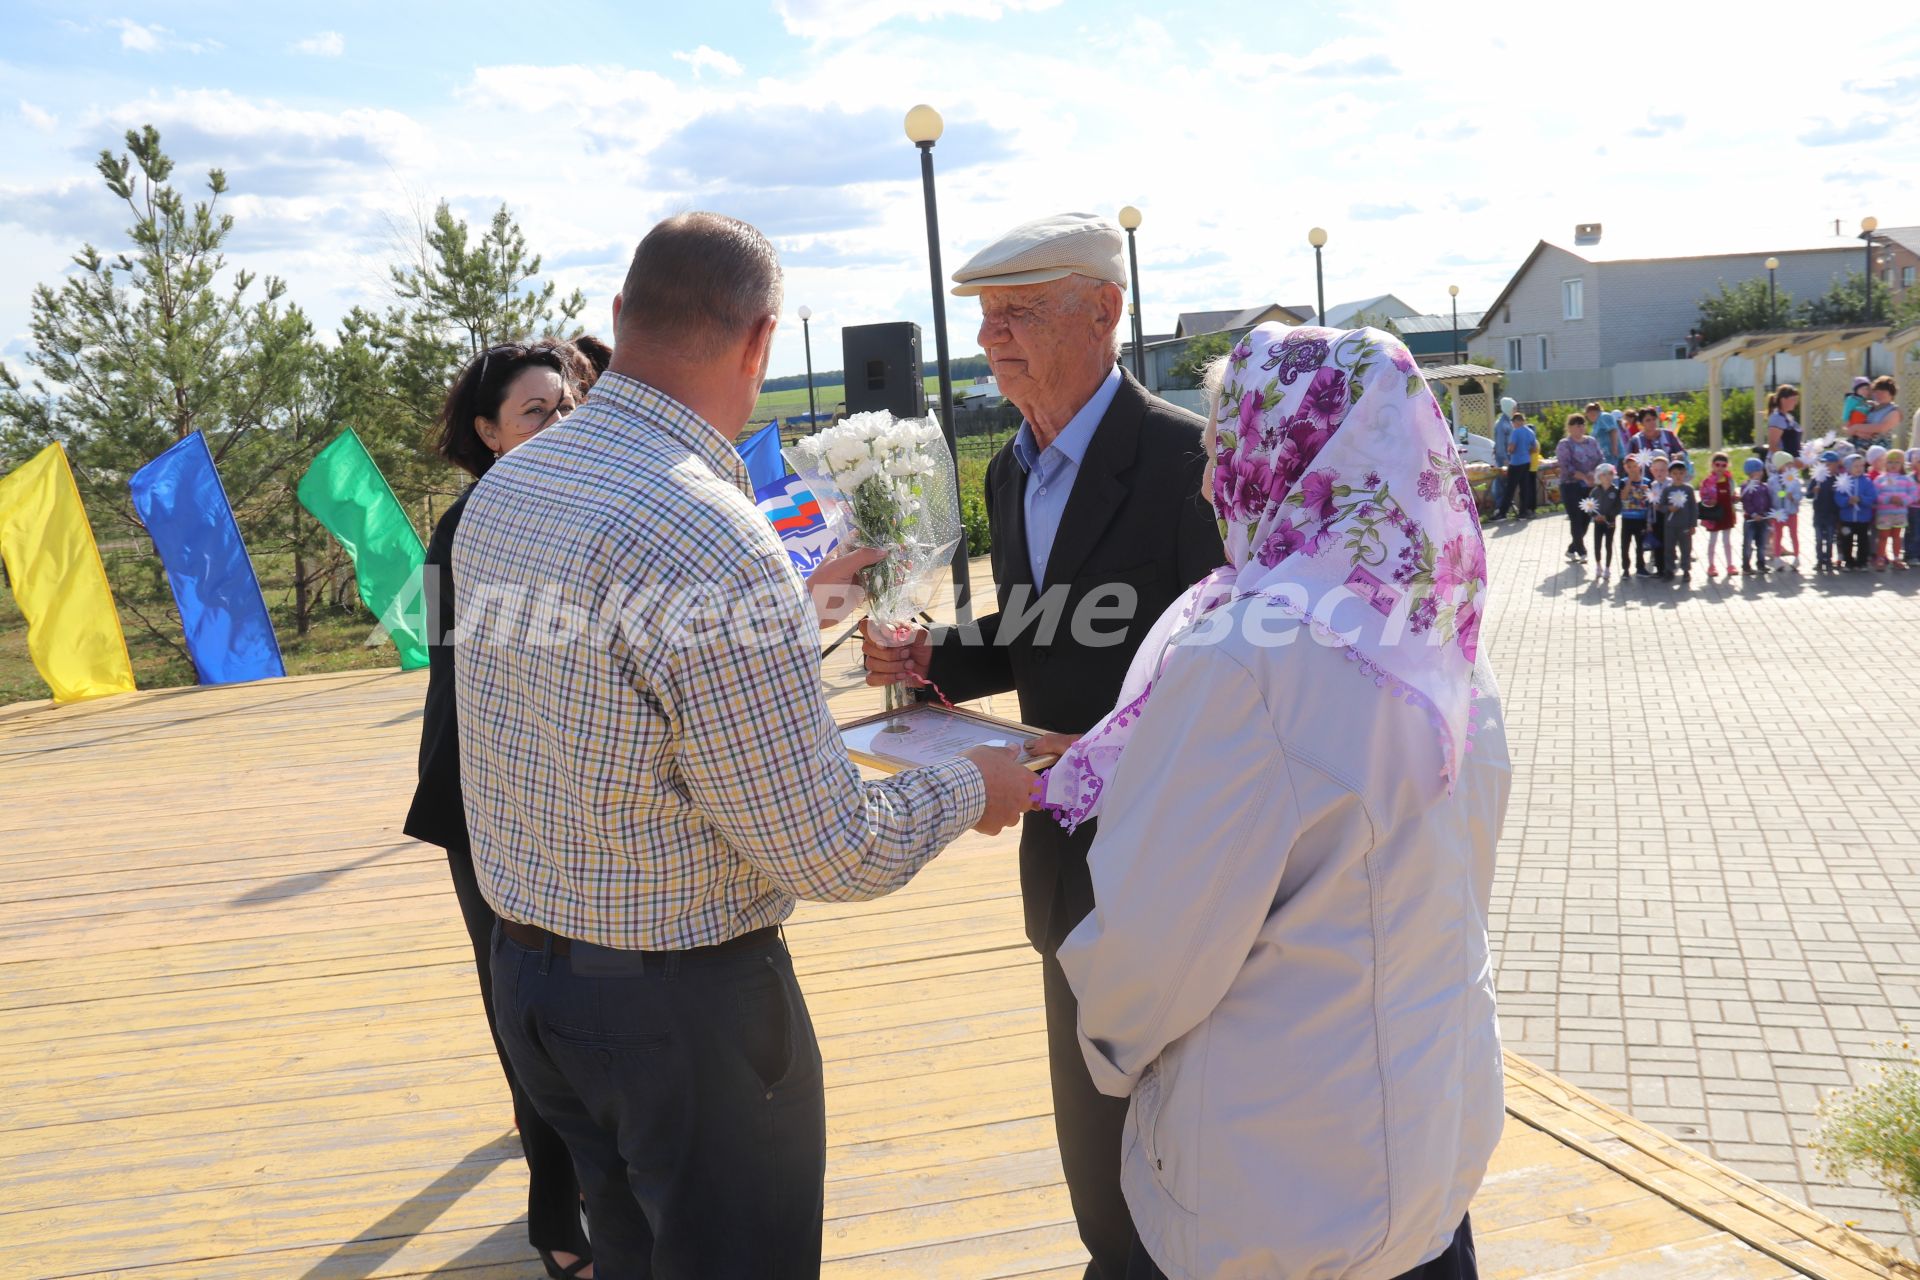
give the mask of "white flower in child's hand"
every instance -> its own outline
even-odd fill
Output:
[[[1813,483],[1817,484],[1824,481],[1829,476],[1829,466],[1823,462],[1814,462],[1810,471],[1810,478]]]
[[[1667,499],[1670,507],[1677,510],[1685,507],[1688,495],[1682,490],[1676,489],[1669,492]]]
[[[1586,497],[1581,500],[1579,504],[1579,509],[1584,513],[1591,515],[1597,513],[1597,503],[1595,499],[1591,497]]]
[[[1854,488],[1854,478],[1850,473],[1836,478],[1835,493],[1841,495],[1851,495]]]

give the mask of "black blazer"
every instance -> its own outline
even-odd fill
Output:
[[[1011,599],[1029,613],[1037,607],[1024,528],[1025,475],[1008,442],[988,464],[985,498],[992,541],[991,558],[1000,612],[979,620],[976,635],[952,627],[937,631],[928,675],[955,702],[1013,690],[1017,693],[1022,721],[1049,730],[1084,732],[1114,707],[1131,658],[1155,621],[1185,588],[1226,562],[1216,516],[1200,489],[1205,463],[1199,417],[1151,396],[1123,368],[1121,385],[1087,447],[1049,556],[1045,576],[1063,603],[1050,639],[1036,623],[1002,626]],[[1037,949],[1052,950],[1091,909],[1094,901],[1086,861],[1096,824],[1088,823],[1070,836],[1045,812],[1024,818],[1020,861],[1027,934]],[[1072,625],[1078,607],[1090,594],[1108,586],[1130,588],[1137,602],[1129,619]]]
[[[416,791],[403,828],[405,835],[457,852],[468,851],[470,843],[461,785],[453,647],[448,643],[434,643],[451,637],[454,627],[454,595],[451,571],[451,547],[472,486],[468,487],[440,518],[427,547],[423,569],[428,589],[428,605],[436,608],[435,631],[429,638],[429,677],[424,709]]]

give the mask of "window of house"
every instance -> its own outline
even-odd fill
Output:
[[[1510,372],[1517,372],[1523,370],[1524,339],[1517,337],[1506,339],[1506,369]]]
[[[1584,279],[1575,278],[1562,281],[1563,309],[1563,319],[1571,321],[1583,319],[1584,313]]]
[[[1910,265],[1901,268],[1901,288],[1912,288],[1916,282],[1916,267]]]
[[[1537,337],[1538,347],[1538,354],[1539,358],[1537,368],[1541,370],[1549,369],[1548,353],[1549,349],[1549,340],[1547,335],[1541,335]]]

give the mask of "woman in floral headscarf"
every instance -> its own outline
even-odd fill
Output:
[[[1486,931],[1494,852],[1511,778],[1496,690],[1478,649],[1486,594],[1485,554],[1471,491],[1440,412],[1405,348],[1387,333],[1263,326],[1233,349],[1210,428],[1211,491],[1231,561],[1169,610],[1142,646],[1115,712],[1073,746],[1046,779],[1046,801],[1067,826],[1101,816],[1090,860],[1097,906],[1059,951],[1080,1003],[1081,1044],[1097,1085],[1131,1101],[1121,1177],[1138,1234],[1134,1275],[1452,1279],[1475,1275],[1467,1209],[1502,1127],[1501,1065]]]

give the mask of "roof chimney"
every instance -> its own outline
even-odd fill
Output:
[[[1602,230],[1601,224],[1596,222],[1576,224],[1574,236],[1576,246],[1586,246],[1598,244],[1601,238]]]

